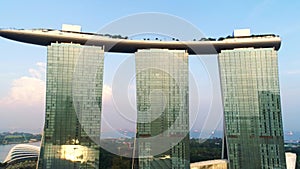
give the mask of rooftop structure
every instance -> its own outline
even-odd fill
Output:
[[[62,30],[65,31],[77,32],[81,32],[81,26],[77,25],[75,25],[63,24],[62,26]]]
[[[227,50],[237,48],[245,48],[249,47],[258,48],[273,48],[277,51],[280,47],[281,41],[280,37],[272,34],[264,35],[253,35],[247,34],[247,36],[238,36],[223,38],[219,38],[219,40],[202,38],[201,40],[195,41],[181,41],[177,40],[171,41],[147,40],[131,40],[125,37],[118,35],[97,34],[93,33],[79,32],[80,28],[69,26],[65,27],[63,30],[47,29],[33,29],[29,30],[19,29],[0,29],[0,36],[10,39],[26,43],[47,46],[54,42],[63,43],[74,43],[97,46],[105,46],[105,52],[112,52],[133,53],[140,49],[159,48],[187,50],[189,54],[218,54],[222,50]]]
[[[235,31],[234,29],[233,36],[234,37],[246,37],[250,36],[250,29],[236,29]]]

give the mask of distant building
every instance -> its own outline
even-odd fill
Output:
[[[204,161],[192,163],[190,165],[190,169],[226,169],[228,168],[228,164],[227,160],[207,160],[209,161]]]
[[[295,153],[287,152],[285,153],[286,161],[287,169],[296,169],[297,154]]]
[[[272,48],[239,48],[241,49],[225,50],[221,51],[218,56],[223,100],[225,133],[225,146],[224,157],[229,159],[229,167],[232,169],[258,169],[263,168],[284,169],[286,166],[284,154],[284,149],[283,130],[280,99],[277,56],[277,51]]]
[[[48,46],[47,67],[46,105],[45,123],[40,156],[39,161],[38,168],[61,168],[65,169],[72,168],[97,168],[99,165],[99,142],[97,142],[100,138],[102,96],[104,52],[102,47],[85,46],[74,44],[54,43]]]
[[[15,146],[10,150],[3,163],[7,165],[8,165],[12,164],[17,163],[28,160],[32,160],[36,161],[38,158],[40,150],[40,147],[32,145],[26,144],[18,144]]]
[[[188,53],[183,50],[153,49],[146,49],[142,50],[138,50],[135,54],[136,68],[136,82],[137,104],[137,121],[138,119],[137,128],[139,167],[140,169],[157,168],[167,168],[178,169],[189,168],[189,108],[188,79],[189,75],[188,62]],[[164,165],[159,167],[159,164]]]

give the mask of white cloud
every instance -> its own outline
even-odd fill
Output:
[[[41,74],[38,70],[34,69],[29,69],[29,72],[32,77],[39,79],[41,78]]]
[[[37,62],[36,66],[37,65],[40,69],[41,67],[41,70],[45,72],[46,67],[46,63],[42,62]]]
[[[13,81],[13,84],[8,96],[0,100],[0,106],[1,104],[5,104],[24,105],[29,106],[43,103],[44,99],[45,87],[45,81],[42,80],[35,77],[27,77],[25,76]]]
[[[13,81],[7,95],[0,99],[0,119],[6,119],[1,121],[0,126],[1,131],[18,131],[41,132],[42,128],[44,119],[44,115],[45,107],[44,109],[45,97],[45,90],[46,84],[44,79],[45,75],[45,64],[40,62],[36,64],[36,69],[32,68],[28,70],[29,74],[28,76],[24,76],[14,80]]]
[[[106,102],[111,100],[112,96],[112,90],[111,86],[104,84],[103,87],[103,94],[102,92],[103,96],[103,101]]]
[[[44,103],[45,93],[45,81],[43,80],[45,76],[45,64],[40,62],[36,64],[38,68],[36,69],[30,68],[29,71],[30,76],[24,76],[18,79],[14,80],[11,86],[11,88],[8,94],[8,95],[3,98],[0,99],[0,105],[22,106],[26,106],[41,105]]]

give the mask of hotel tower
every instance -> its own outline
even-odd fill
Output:
[[[202,55],[213,54],[218,55],[219,74],[221,82],[224,125],[223,158],[228,159],[229,169],[282,169],[286,168],[284,152],[283,132],[278,71],[278,63],[277,52],[282,44],[279,36],[271,34],[263,35],[250,35],[250,29],[236,30],[233,35],[215,40],[209,38],[196,41],[168,41],[146,40],[132,40],[124,37],[80,32],[77,26],[66,26],[64,30],[42,29],[27,30],[5,29],[0,29],[0,36],[10,39],[33,44],[48,46],[46,102],[45,124],[41,151],[38,168],[99,168],[99,142],[100,136],[103,77],[103,66],[104,52],[135,53],[136,68],[137,140],[135,148],[138,156],[137,165],[140,168],[189,168],[189,106],[188,56],[193,54]]]

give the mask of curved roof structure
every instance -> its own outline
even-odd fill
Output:
[[[215,168],[218,169],[225,169],[229,168],[227,166],[228,161],[224,159],[216,159],[214,160],[210,160],[198,162],[192,163],[190,164],[190,168],[193,169],[212,168],[213,169]]]
[[[31,159],[37,159],[40,151],[40,147],[26,144],[19,144],[15,146],[10,150],[3,163],[7,163],[7,164],[20,161]]]
[[[0,36],[13,40],[33,44],[45,46],[58,42],[61,43],[77,43],[82,45],[86,45],[105,46],[105,52],[112,52],[133,53],[140,49],[159,48],[187,50],[189,54],[217,54],[222,50],[238,48],[247,48],[251,47],[256,48],[273,48],[277,51],[280,47],[281,41],[280,37],[273,35],[257,35],[244,37],[226,38],[222,40],[215,41],[211,40],[205,41],[170,41],[148,40],[132,40],[124,38],[114,38],[97,34],[92,33],[74,32],[59,30],[47,29],[34,29],[30,30],[14,29],[0,29]]]

